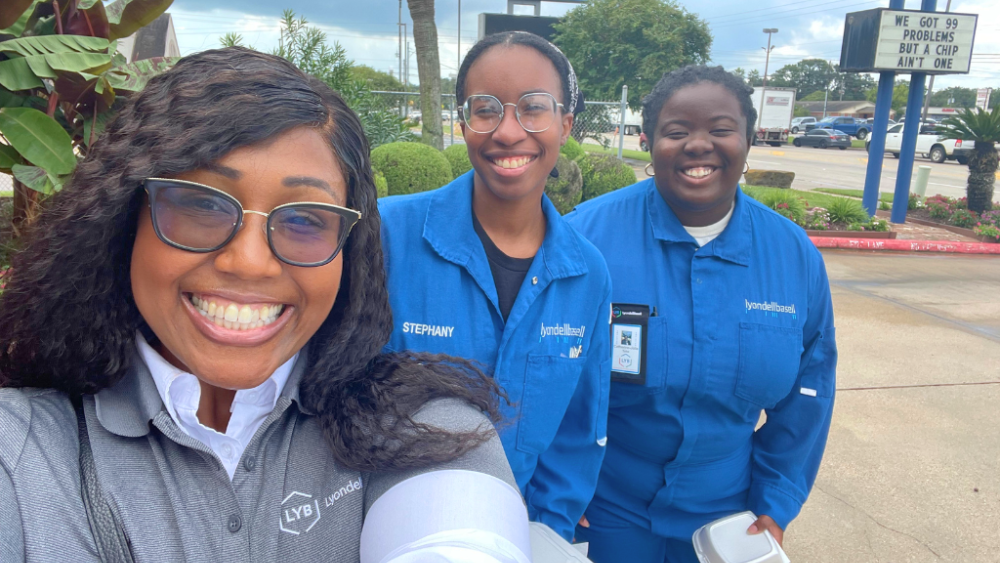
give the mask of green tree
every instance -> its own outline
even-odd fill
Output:
[[[582,89],[590,99],[620,100],[622,85],[629,85],[628,104],[633,110],[641,108],[641,98],[649,92],[664,73],[689,64],[708,62],[712,38],[707,23],[670,0],[591,0],[569,12],[561,21],[553,26],[557,33],[554,40],[572,62]]]
[[[975,147],[968,160],[969,173],[967,187],[968,209],[980,214],[991,209],[998,164],[998,154],[995,144],[1000,142],[1000,106],[996,106],[990,111],[985,111],[980,108],[965,108],[956,115],[945,119],[937,130],[943,138],[970,140],[975,141]]]
[[[823,101],[826,96],[826,91],[822,90],[819,90],[805,96],[800,97],[798,101]]]
[[[403,86],[402,82],[389,73],[377,70],[365,65],[355,65],[350,70],[350,75],[353,80],[365,83],[370,90],[389,91],[403,91]]]
[[[805,59],[796,63],[786,65],[780,68],[771,75],[768,82],[769,86],[796,88],[796,97],[799,101],[804,97],[817,91],[822,93],[833,84],[837,73],[835,67],[823,59]],[[835,99],[831,93],[831,99]]]
[[[936,107],[947,107],[970,108],[975,107],[977,95],[977,89],[952,86],[932,93],[930,105]]]
[[[756,69],[751,69],[747,74],[746,80],[749,85],[754,87],[763,85],[763,80],[760,71]]]
[[[346,52],[338,42],[329,45],[327,35],[319,29],[311,26],[304,17],[297,17],[292,10],[286,10],[282,16],[279,46],[271,53],[288,59],[300,69],[318,78],[340,94],[359,117],[372,148],[395,141],[410,141],[414,138],[406,126],[405,121],[397,115],[396,110],[387,106],[383,99],[371,93],[372,88],[368,82],[357,79],[353,62],[347,58]],[[243,38],[238,34],[230,33],[219,39],[222,46],[243,46]]]
[[[420,94],[422,134],[421,141],[440,150],[443,150],[443,135],[441,115],[441,77],[437,29],[434,19],[434,0],[406,0],[413,23],[413,34],[417,60],[420,85]]]
[[[158,18],[171,4],[173,0],[118,0],[107,5],[97,0],[3,0],[0,6],[0,172],[12,176],[14,187],[13,237],[36,216],[43,197],[59,190],[75,168],[78,158],[87,154],[91,145],[118,108],[123,98],[142,89],[151,77],[169,67],[174,60],[159,58],[129,63],[117,50],[117,40],[130,35]]]

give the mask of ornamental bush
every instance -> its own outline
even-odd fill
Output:
[[[839,223],[847,225],[858,224],[865,225],[869,223],[869,218],[868,214],[862,206],[860,201],[844,198],[837,198],[827,208],[831,223]]]
[[[377,193],[378,198],[386,197],[388,194],[388,186],[387,181],[384,175],[380,172],[376,170],[373,170],[374,183],[376,187]]]
[[[967,209],[956,209],[950,218],[950,223],[953,225],[958,227],[971,229],[979,222],[979,218],[976,213]]]
[[[760,202],[785,217],[800,225],[805,224],[806,214],[806,205],[803,199],[792,192],[780,191],[775,190],[762,195]]]
[[[583,190],[582,201],[587,201],[627,186],[634,184],[637,180],[634,170],[627,164],[610,155],[589,154],[584,156],[577,161],[583,178]]]
[[[468,155],[468,150],[466,144],[453,144],[445,149],[443,153],[450,163],[453,177],[457,178],[473,168],[471,161]]]
[[[442,152],[428,145],[412,142],[395,142],[379,146],[371,152],[372,167],[383,174],[387,183],[388,195],[400,195],[423,192],[439,188],[453,180],[451,165]]]
[[[564,215],[573,209],[576,205],[580,203],[583,191],[583,181],[580,168],[577,163],[560,154],[555,168],[560,172],[558,178],[548,177],[544,191],[559,212]]]
[[[571,136],[567,140],[566,144],[561,147],[560,152],[569,159],[575,161],[579,161],[579,159],[586,156],[586,153],[583,149],[578,141]]]

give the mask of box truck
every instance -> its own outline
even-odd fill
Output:
[[[792,88],[780,88],[768,87],[761,92],[762,88],[755,88],[752,98],[753,105],[758,114],[758,120],[754,127],[755,133],[754,144],[766,144],[777,147],[787,143],[789,134],[790,126],[794,111],[796,90]]]

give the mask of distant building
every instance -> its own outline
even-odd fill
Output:
[[[824,114],[824,102],[826,105],[826,117],[837,117],[844,116],[865,119],[874,117],[875,109],[875,104],[866,100],[860,101],[831,101],[826,102],[820,101],[796,101],[796,108],[803,108],[807,110],[811,116],[821,119]],[[890,117],[893,117],[894,112],[890,111]]]
[[[125,56],[129,63],[141,60],[159,57],[177,57],[181,56],[175,31],[170,14],[164,13],[148,25],[139,29],[136,33],[119,41],[118,46],[118,51]]]

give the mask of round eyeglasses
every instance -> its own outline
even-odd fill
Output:
[[[190,252],[207,253],[219,250],[231,241],[242,226],[245,214],[256,214],[266,218],[265,232],[270,249],[279,260],[292,266],[311,267],[322,266],[332,261],[342,248],[352,228],[361,218],[361,212],[331,204],[310,202],[300,202],[281,205],[267,213],[244,209],[238,200],[223,191],[197,183],[173,179],[149,178],[142,183],[148,197],[153,227],[158,238],[167,245]]]
[[[510,103],[505,104],[495,97],[490,95],[473,95],[468,97],[463,106],[459,108],[459,117],[465,121],[467,127],[476,133],[485,134],[491,133],[497,129],[503,118],[505,106],[514,106],[516,119],[524,130],[531,133],[539,133],[548,129],[556,120],[559,109],[565,109],[563,104],[556,102],[555,98],[549,93],[528,93],[520,98],[516,104]]]

